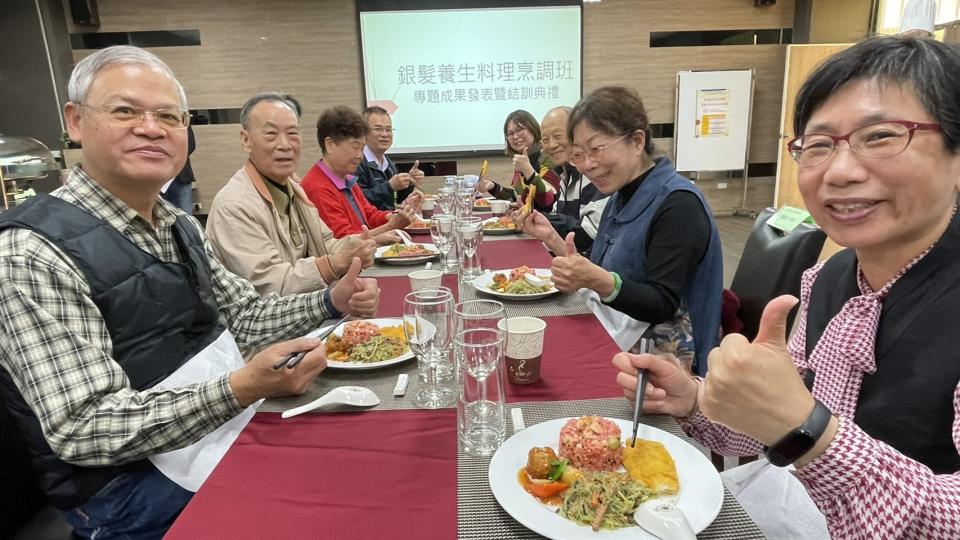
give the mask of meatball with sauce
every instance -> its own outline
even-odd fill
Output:
[[[533,479],[547,479],[552,469],[552,463],[557,461],[557,456],[553,449],[549,447],[535,447],[530,450],[528,454],[528,461],[526,467],[527,474]]]

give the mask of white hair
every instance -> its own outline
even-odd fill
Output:
[[[137,47],[125,45],[118,45],[101,49],[86,57],[76,64],[73,70],[68,83],[68,93],[70,101],[83,104],[88,91],[95,77],[99,71],[111,65],[142,64],[158,70],[172,79],[175,84],[182,110],[188,110],[188,105],[184,89],[167,64],[154,54]]]

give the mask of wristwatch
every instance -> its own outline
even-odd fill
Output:
[[[771,446],[764,448],[764,453],[771,464],[780,467],[784,467],[793,463],[809,451],[816,443],[826,429],[832,416],[830,410],[821,402],[815,399],[815,407],[804,423],[787,434]]]

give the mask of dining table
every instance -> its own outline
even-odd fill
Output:
[[[337,539],[525,539],[542,537],[514,520],[496,501],[488,480],[490,458],[465,455],[458,447],[456,406],[432,410],[416,408],[412,400],[419,383],[416,359],[376,369],[360,371],[326,368],[302,396],[266,400],[164,537],[168,539],[318,538]],[[521,428],[512,419],[519,414],[527,427],[549,420],[587,415],[632,419],[631,407],[616,382],[611,359],[620,350],[578,293],[560,293],[533,301],[504,301],[507,316],[531,315],[546,321],[540,380],[532,384],[506,384],[508,435]],[[552,256],[538,240],[520,234],[485,237],[479,250],[483,269],[508,269],[522,265],[549,269]],[[377,264],[362,273],[378,280],[381,294],[378,318],[401,317],[404,296],[412,290],[407,274],[425,265],[402,266]],[[334,388],[346,385],[364,386],[374,391],[382,402],[373,408],[360,410],[334,406],[283,420],[280,412],[310,402]],[[697,536],[703,539],[763,538],[762,533],[725,488],[719,516]],[[446,274],[441,281],[462,301],[485,296],[467,283],[460,285],[457,274]],[[689,441],[672,417],[646,414],[641,421]],[[404,395],[394,396],[393,388],[400,374],[408,375],[410,383]],[[414,242],[430,243],[429,235],[414,235]]]

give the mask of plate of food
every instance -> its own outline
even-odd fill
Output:
[[[698,450],[680,438],[651,426],[640,424],[635,448],[629,445],[630,421],[592,416],[547,421],[527,428],[515,434],[502,444],[491,459],[488,476],[493,495],[506,512],[523,525],[535,532],[555,540],[630,539],[656,539],[635,525],[633,514],[637,506],[651,499],[661,499],[675,504],[685,515],[694,531],[699,533],[712,523],[721,509],[724,493],[719,474],[707,458]]]
[[[480,198],[474,200],[473,210],[482,212],[491,211],[490,199],[485,198]]]
[[[393,365],[414,357],[408,345],[400,318],[382,318],[380,319],[365,319],[350,321],[337,328],[326,338],[327,367],[353,370],[368,370]],[[327,330],[328,326],[309,333],[306,338],[320,335]]]
[[[409,233],[418,234],[430,234],[430,222],[424,220],[420,215],[416,215],[408,226],[403,229]]]
[[[484,234],[493,235],[503,235],[514,234],[518,232],[515,221],[508,216],[504,216],[497,218],[488,218],[482,222]]]
[[[550,270],[531,268],[523,266],[511,269],[490,271],[474,279],[471,283],[476,290],[502,298],[513,300],[530,300],[542,298],[559,292],[552,282]],[[526,274],[531,274],[532,278],[525,277]]]
[[[430,260],[438,256],[439,253],[433,244],[424,244],[414,243],[410,244],[398,243],[387,246],[382,246],[377,249],[375,253],[375,259],[381,262],[391,264],[416,264]]]

